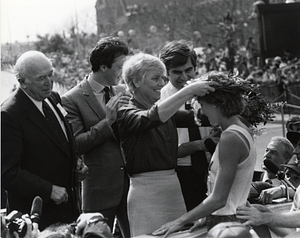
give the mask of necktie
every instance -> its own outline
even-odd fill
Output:
[[[66,138],[62,128],[59,122],[54,113],[48,104],[43,100],[42,102],[42,106],[45,117],[47,121],[52,128],[60,139],[61,141],[65,146],[67,149],[69,146],[69,144]]]
[[[208,167],[208,164],[205,153],[204,151],[196,151],[195,153],[191,154],[191,159],[192,169],[196,172],[200,174],[202,174],[206,172]],[[198,126],[188,127],[188,132],[190,141],[201,140],[201,137],[200,132]],[[185,104],[185,109],[188,110],[192,109],[190,104]]]
[[[108,104],[106,103],[110,100],[111,96],[110,93],[110,88],[107,86],[105,86],[103,90],[104,92],[105,104]]]
[[[103,90],[104,92],[105,103],[106,105],[109,100],[110,100],[111,96],[111,92],[110,87],[106,86],[105,86]],[[112,128],[117,139],[119,140],[118,126],[117,125],[116,121],[111,125],[111,129]]]

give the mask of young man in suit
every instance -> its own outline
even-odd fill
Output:
[[[112,230],[115,217],[117,217],[122,233],[124,237],[130,237],[127,213],[128,178],[125,168],[125,159],[117,135],[116,117],[117,109],[124,104],[129,103],[130,95],[125,93],[125,88],[118,84],[120,79],[123,63],[129,52],[127,45],[117,37],[106,37],[101,39],[92,50],[90,54],[90,61],[92,68],[92,72],[84,78],[81,83],[63,95],[62,100],[63,105],[68,113],[67,117],[72,124],[74,132],[76,146],[80,154],[82,154],[85,162],[89,168],[90,172],[86,180],[82,183],[83,205],[83,212],[87,213],[94,212],[99,212],[108,218],[108,224]]]
[[[211,126],[206,116],[202,115],[201,118],[201,127],[185,128],[177,128],[178,134],[179,145],[177,165],[177,174],[179,179],[187,210],[189,211],[201,203],[207,196],[207,188],[206,181],[209,158],[206,157],[207,148],[204,144],[206,137],[209,136],[217,143],[219,138],[210,136]],[[192,80],[196,77],[196,68],[197,56],[195,51],[190,47],[186,41],[182,40],[178,41],[173,41],[166,44],[161,51],[160,58],[166,67],[169,81],[161,90],[161,100],[166,99],[180,90],[186,85],[187,81]],[[191,104],[187,103],[180,108],[182,110],[191,110]]]
[[[78,180],[83,179],[87,169],[77,155],[75,151],[75,146],[70,126],[64,116],[58,93],[52,92],[52,82],[53,70],[51,62],[43,53],[36,51],[28,51],[21,55],[15,65],[16,76],[20,84],[19,88],[1,105],[2,132],[1,130],[2,187],[7,191],[8,199],[7,214],[13,210],[29,214],[31,210],[33,200],[37,196],[41,197],[43,201],[42,213],[39,226],[41,230],[50,225],[58,222],[69,223],[75,221],[80,212]]]

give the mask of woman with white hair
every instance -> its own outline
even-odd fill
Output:
[[[182,127],[195,126],[194,113],[185,111],[178,111],[181,105],[195,95],[202,96],[214,90],[210,85],[215,84],[199,80],[199,81],[187,86],[172,96],[165,100],[157,102],[160,98],[160,91],[165,84],[166,73],[166,69],[164,65],[158,58],[148,54],[140,53],[129,58],[123,65],[123,78],[133,96],[128,106],[120,108],[118,112],[118,119],[120,139],[126,158],[126,167],[130,177],[130,185],[128,197],[128,212],[131,234],[132,236],[136,236],[149,233],[160,227],[164,223],[172,220],[186,212],[186,208],[184,202],[179,182],[175,170],[177,160],[178,140],[176,127]]]

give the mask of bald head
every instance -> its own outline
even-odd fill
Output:
[[[20,83],[21,88],[30,96],[36,100],[41,101],[50,96],[52,88],[52,81],[51,77],[53,76],[53,70],[51,62],[49,58],[48,58],[42,53],[38,51],[28,51],[21,55],[18,59],[15,65],[15,73],[16,77]]]
[[[15,71],[16,77],[19,81],[19,79],[24,79],[32,73],[37,71],[41,65],[46,64],[50,64],[51,66],[51,62],[42,52],[36,51],[28,51],[24,53],[17,59],[17,61],[15,65]]]

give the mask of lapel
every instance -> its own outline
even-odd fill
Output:
[[[82,91],[86,101],[95,113],[101,120],[105,118],[106,117],[106,113],[103,108],[106,106],[104,105],[100,105],[90,86],[87,81],[87,77],[83,80],[82,85]]]
[[[63,115],[61,111],[58,107],[56,101],[55,103],[51,96],[48,99],[49,101],[52,105],[58,114],[60,118],[63,122],[66,130],[67,136],[69,143],[70,146],[74,145],[73,141],[74,143],[73,133],[71,129],[71,126],[67,120]],[[66,151],[70,156],[70,152],[68,148],[65,149],[67,149]]]
[[[65,148],[60,140],[56,134],[47,122],[43,115],[42,114],[39,110],[27,96],[20,88],[16,95],[20,100],[23,106],[23,110],[28,113],[28,119],[34,124],[44,133],[48,136],[50,140],[62,150],[69,156],[70,156],[70,152]]]

